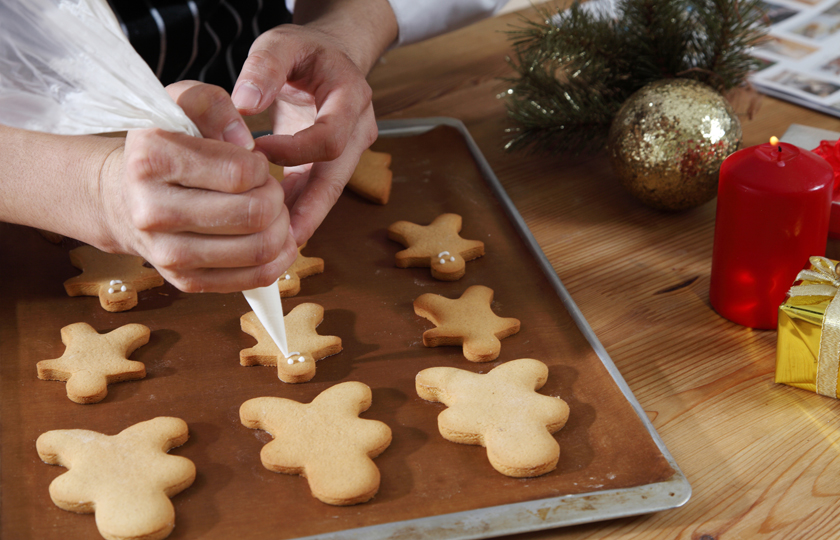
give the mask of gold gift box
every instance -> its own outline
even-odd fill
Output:
[[[775,382],[780,383],[815,392],[823,320],[826,309],[833,297],[819,296],[801,296],[799,297],[788,297],[779,308]],[[806,285],[813,282],[802,281],[795,283]]]

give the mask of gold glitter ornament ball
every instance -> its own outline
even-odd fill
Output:
[[[617,113],[609,131],[607,147],[612,167],[624,188],[646,205],[663,210],[678,211],[696,207],[716,197],[719,169],[724,159],[739,148],[742,135],[740,123],[731,106],[721,94],[704,84],[688,79],[666,79],[649,84],[630,96]]]

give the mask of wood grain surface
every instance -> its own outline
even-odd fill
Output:
[[[721,318],[710,308],[708,291],[716,202],[680,214],[663,213],[646,208],[624,193],[611,173],[605,154],[581,158],[533,156],[503,150],[507,121],[504,102],[496,96],[506,88],[500,78],[513,73],[505,59],[511,49],[505,32],[522,17],[534,17],[532,9],[484,21],[451,34],[388,53],[369,76],[378,118],[455,117],[464,122],[534,234],[558,274],[609,353],[691,483],[694,495],[684,507],[658,514],[517,536],[517,540],[556,539],[690,539],[695,540],[840,538],[840,433],[837,416],[840,402],[774,383],[776,331],[752,331]],[[765,96],[753,118],[742,117],[745,146],[758,144],[783,133],[792,122],[840,131],[840,120]],[[829,255],[836,256],[837,246],[829,245]]]

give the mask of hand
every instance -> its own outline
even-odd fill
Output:
[[[226,92],[220,88],[192,81],[171,84],[166,90],[197,125],[205,139],[153,129],[128,132],[124,152],[115,151],[106,162],[100,186],[102,205],[117,251],[138,253],[159,270],[165,279],[183,291],[229,292],[270,285],[294,260],[298,252],[293,238],[289,233],[289,217],[280,183],[269,174],[268,161],[262,153],[252,151],[253,139]]]
[[[371,99],[372,92],[365,79],[368,61],[350,59],[359,56],[358,51],[353,52],[337,37],[314,26],[283,25],[264,33],[253,44],[233,92],[233,101],[242,114],[256,114],[269,108],[275,134],[257,139],[255,147],[273,162],[284,165],[286,177],[283,184],[290,213],[291,230],[299,246],[309,239],[338,199],[358,162],[360,154],[376,140],[377,130]]]

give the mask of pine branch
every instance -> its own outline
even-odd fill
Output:
[[[524,25],[509,31],[514,51],[510,62],[517,76],[506,80],[511,85],[506,96],[509,115],[517,126],[511,130],[507,148],[556,153],[563,152],[579,153],[603,148],[612,119],[627,98],[646,84],[666,78],[685,77],[703,82],[722,92],[743,84],[750,71],[756,68],[758,62],[747,53],[763,35],[760,0],[622,0],[615,19],[600,18],[576,3],[564,11],[540,10],[538,21],[524,20]]]

